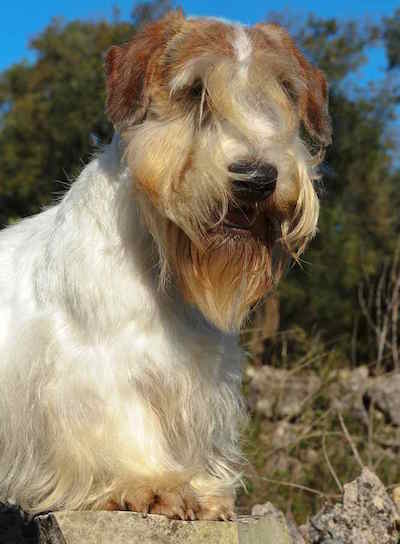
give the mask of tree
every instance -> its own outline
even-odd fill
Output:
[[[281,303],[281,330],[290,329],[295,323],[310,332],[316,327],[324,332],[326,339],[333,340],[350,356],[350,340],[361,315],[357,293],[360,282],[377,274],[384,259],[393,252],[399,232],[399,221],[397,209],[393,204],[397,197],[397,179],[393,163],[394,142],[390,138],[387,128],[394,115],[395,100],[386,91],[384,84],[373,93],[369,89],[357,90],[350,87],[349,76],[367,60],[368,47],[380,36],[380,28],[364,28],[353,22],[341,24],[334,20],[321,20],[311,16],[304,26],[293,29],[302,48],[325,72],[330,83],[330,111],[332,119],[334,140],[327,152],[323,173],[324,177],[321,192],[321,211],[318,235],[305,254],[303,266],[292,269],[280,287]],[[366,346],[361,337],[358,343],[358,357],[367,358]],[[366,330],[359,328],[358,334],[366,334]]]
[[[36,53],[37,60],[33,64],[18,63],[2,73],[0,79],[0,224],[37,212],[65,190],[65,183],[74,177],[96,149],[95,143],[105,143],[110,139],[112,128],[104,113],[105,95],[105,85],[103,71],[103,54],[112,44],[125,42],[134,34],[136,26],[140,26],[142,17],[149,18],[154,11],[159,15],[168,8],[168,2],[161,0],[137,6],[134,13],[134,24],[120,21],[116,15],[113,22],[102,21],[95,23],[76,21],[66,24],[57,18],[38,36],[31,43],[31,47]]]
[[[400,66],[400,9],[397,9],[392,17],[384,18],[383,23],[383,37],[386,47],[388,62],[388,66],[390,70],[391,70]]]

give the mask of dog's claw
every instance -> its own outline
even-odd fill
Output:
[[[118,501],[115,499],[109,501],[105,507],[114,510],[120,509],[142,513],[145,517],[149,514],[163,515],[170,519],[186,521],[205,520],[217,520],[225,522],[234,521],[238,518],[234,510],[234,496],[223,496],[209,497],[203,502],[199,500],[192,487],[188,484],[172,490],[160,490],[154,491],[151,489],[137,491],[137,494],[131,494],[128,499]]]
[[[185,513],[183,509],[184,508],[180,508],[178,509],[177,510],[177,515],[179,519],[184,520],[186,519]]]

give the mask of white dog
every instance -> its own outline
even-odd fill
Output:
[[[288,255],[296,258],[316,231],[319,206],[313,182],[318,178],[317,166],[330,139],[326,84],[323,75],[306,61],[283,28],[270,24],[250,28],[211,19],[186,19],[179,10],[146,27],[125,45],[112,47],[106,57],[108,113],[117,131],[113,141],[83,171],[59,204],[0,232],[0,494],[32,512],[54,509],[123,508],[189,519],[229,519],[233,516],[235,491],[240,482],[239,428],[244,414],[240,393],[240,351],[236,334],[252,306],[277,282]]]

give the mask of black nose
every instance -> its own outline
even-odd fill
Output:
[[[244,177],[237,179],[233,178],[232,184],[234,195],[240,200],[250,202],[257,202],[267,198],[275,191],[278,174],[277,168],[271,164],[250,162],[244,161],[240,161],[230,165],[228,169],[233,174],[239,174]]]

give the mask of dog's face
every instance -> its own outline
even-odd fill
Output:
[[[315,232],[318,215],[318,201],[314,186],[323,149],[330,141],[326,82],[321,72],[311,66],[297,49],[288,34],[280,26],[269,24],[248,28],[211,19],[187,19],[179,12],[172,12],[163,19],[146,27],[125,45],[112,47],[107,53],[106,64],[109,117],[121,134],[136,196],[139,201],[144,220],[158,246],[163,280],[171,273],[187,300],[197,306],[209,320],[224,330],[238,329],[253,304],[263,296],[279,278],[284,263],[290,255],[297,257]]]

